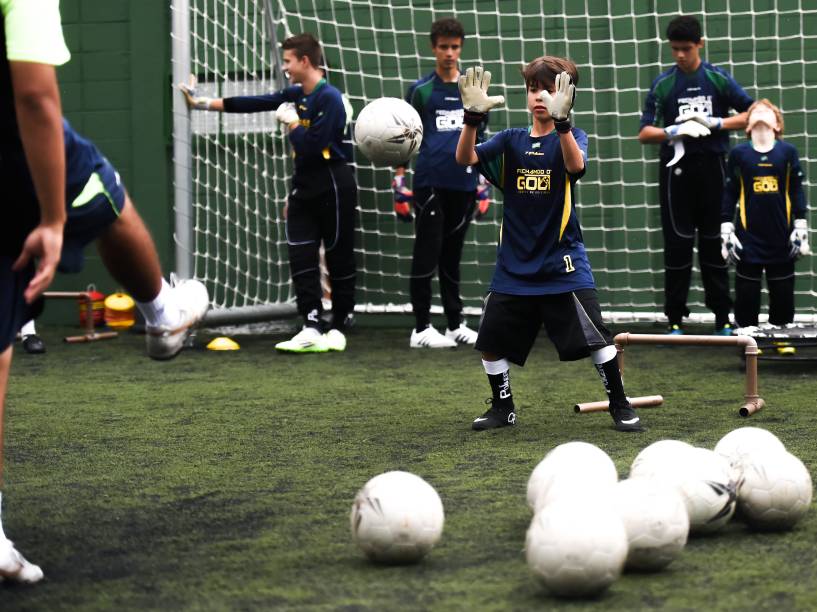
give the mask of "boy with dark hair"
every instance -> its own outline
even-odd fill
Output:
[[[278,343],[275,349],[286,352],[308,353],[346,350],[346,339],[343,331],[354,310],[356,273],[354,246],[357,198],[357,188],[353,172],[349,164],[353,160],[348,127],[347,114],[340,91],[326,81],[321,65],[322,52],[319,41],[310,33],[301,33],[282,42],[282,63],[292,85],[272,94],[212,99],[198,96],[190,86],[180,85],[190,108],[196,109],[240,113],[275,111],[276,119],[289,130],[289,139],[295,154],[292,188],[287,199],[286,226],[290,268],[299,314],[303,317],[304,327],[290,340]],[[328,332],[321,334],[322,296],[319,253],[322,241],[324,245],[332,292],[332,323]]]
[[[736,264],[735,293],[735,319],[739,327],[757,326],[760,309],[761,280],[765,269],[769,295],[769,323],[782,326],[794,322],[794,300],[795,260],[801,255],[809,254],[807,208],[803,187],[804,177],[796,148],[782,139],[784,126],[782,115],[777,107],[766,98],[756,102],[749,108],[747,133],[751,140],[735,147],[729,154],[721,220],[722,255],[725,260]],[[735,229],[736,207],[738,203],[737,224]]]
[[[592,272],[583,244],[581,229],[574,205],[573,187],[586,171],[588,134],[572,126],[569,115],[573,106],[578,73],[573,61],[546,55],[530,62],[524,69],[528,109],[532,114],[532,127],[505,129],[483,144],[476,145],[476,128],[490,109],[504,102],[504,98],[487,96],[491,73],[470,67],[460,82],[466,121],[455,153],[458,163],[479,167],[488,180],[504,193],[503,221],[494,275],[484,305],[476,346],[482,353],[483,365],[492,389],[491,408],[473,421],[472,428],[478,430],[514,425],[516,418],[509,376],[509,362],[523,366],[542,325],[564,362],[591,356],[605,387],[615,428],[620,431],[643,431],[640,420],[626,398],[610,333],[603,324]]]
[[[687,305],[696,233],[698,240],[698,255],[707,306],[715,314],[715,334],[731,335],[729,316],[732,305],[729,292],[727,267],[720,256],[719,223],[724,180],[724,157],[729,147],[728,130],[744,129],[746,122],[746,111],[753,101],[727,72],[702,60],[699,54],[704,45],[700,23],[693,16],[680,16],[670,21],[666,33],[676,64],[656,78],[645,100],[638,138],[642,144],[661,143],[659,187],[664,244],[665,294],[664,312],[668,318],[669,334],[682,334],[682,319],[690,314]],[[734,109],[740,114],[729,116],[729,108]]]
[[[415,318],[415,325],[410,337],[410,348],[452,348],[460,344],[475,344],[476,332],[465,325],[462,314],[463,306],[459,289],[461,255],[466,234],[478,200],[477,219],[487,212],[490,201],[489,187],[471,167],[463,168],[456,163],[454,155],[462,126],[463,109],[457,82],[460,74],[458,64],[465,36],[463,25],[454,18],[442,18],[433,23],[430,30],[431,46],[436,62],[435,70],[412,84],[405,98],[418,112],[423,122],[424,136],[415,167],[413,193],[406,185],[405,167],[397,167],[393,183],[395,211],[399,219],[410,222],[412,218],[411,205],[413,201],[415,216],[415,240],[411,266],[410,296]],[[431,325],[432,278],[436,271],[439,278],[441,300],[447,321],[447,329],[443,335]]]

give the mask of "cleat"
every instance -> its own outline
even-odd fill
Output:
[[[446,330],[445,337],[453,341],[458,344],[469,345],[475,345],[478,336],[477,332],[467,327],[465,323],[461,323],[455,330]]]
[[[614,422],[614,427],[617,431],[628,432],[642,432],[646,430],[641,423],[638,415],[629,403],[619,406],[614,406],[611,404],[609,410]]]
[[[22,341],[22,345],[26,353],[31,354],[41,354],[46,352],[46,348],[42,339],[37,334],[31,334],[23,337]]]
[[[421,332],[417,332],[416,329],[413,330],[410,339],[410,348],[456,348],[457,342],[439,333],[433,326],[429,325]]]
[[[159,360],[165,360],[173,358],[180,352],[193,329],[201,322],[209,307],[209,297],[206,287],[199,280],[190,279],[180,281],[171,288],[173,301],[180,313],[178,322],[174,325],[146,326],[146,344],[148,357]]]
[[[329,351],[335,351],[340,352],[346,350],[346,337],[339,329],[330,329],[324,336],[325,345]]]
[[[733,329],[732,325],[727,323],[721,327],[717,327],[714,332],[714,335],[721,336],[733,336]]]
[[[275,349],[279,351],[293,353],[326,353],[329,349],[325,335],[321,333],[316,327],[305,327],[289,340],[280,342],[275,345]],[[344,350],[342,349],[332,349],[335,350]]]
[[[29,562],[18,552],[10,540],[3,538],[0,542],[0,579],[4,578],[23,583],[27,583],[31,584],[40,581],[44,575],[40,567]]]
[[[684,332],[680,325],[676,324],[673,324],[668,326],[667,335],[682,335],[685,333]]]
[[[513,405],[508,408],[494,406],[490,398],[485,401],[492,406],[481,416],[476,418],[472,423],[472,429],[477,431],[515,425],[516,420],[516,416]]]

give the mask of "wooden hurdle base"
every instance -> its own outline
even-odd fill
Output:
[[[663,397],[660,395],[653,395],[649,396],[637,397],[628,398],[630,403],[633,408],[643,408],[656,407],[663,404]],[[581,403],[574,405],[574,412],[579,413],[606,412],[609,407],[609,401],[601,401]]]
[[[113,331],[105,332],[96,332],[93,317],[93,296],[88,292],[49,291],[43,294],[45,298],[54,299],[62,299],[83,300],[86,314],[85,321],[85,333],[82,335],[65,337],[64,341],[68,343],[74,343],[91,342],[99,340],[109,339],[117,337],[118,333]]]

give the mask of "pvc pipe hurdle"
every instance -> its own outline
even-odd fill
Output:
[[[45,298],[83,300],[86,314],[85,321],[85,334],[77,336],[68,336],[64,338],[64,342],[71,343],[89,342],[117,337],[118,332],[96,332],[94,325],[93,314],[93,296],[88,292],[49,291],[43,294]]]
[[[608,410],[609,406],[609,400],[601,401],[582,403],[574,405],[574,412],[579,413],[604,412]],[[659,395],[648,396],[629,398],[632,408],[643,408],[659,406],[663,403],[663,397]]]
[[[731,346],[744,347],[746,366],[745,402],[739,409],[740,416],[747,417],[760,410],[765,406],[765,402],[758,394],[758,378],[757,367],[758,349],[756,340],[750,336],[726,336],[635,334],[625,332],[616,335],[614,339],[618,352],[619,368],[623,374],[624,368],[624,346],[638,344],[663,345],[712,346]],[[638,400],[645,398],[632,398],[631,402]]]

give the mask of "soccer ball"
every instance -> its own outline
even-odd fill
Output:
[[[423,126],[420,116],[412,106],[400,98],[382,97],[371,102],[360,112],[355,125],[355,142],[364,155],[374,164],[380,166],[394,166],[404,164],[418,153],[423,136]]]
[[[574,441],[559,445],[550,451],[534,469],[529,479],[527,487],[527,501],[530,508],[535,512],[564,494],[573,492],[577,489],[588,491],[600,491],[615,484],[619,478],[614,463],[606,453],[591,443]]]
[[[642,463],[650,464],[664,462],[664,461],[675,462],[682,461],[681,457],[687,452],[693,450],[695,447],[685,442],[677,440],[665,439],[653,443],[643,449],[635,458],[631,466],[630,474],[637,473]]]
[[[653,479],[628,479],[618,483],[614,489],[613,502],[623,522],[628,537],[629,549],[626,562],[626,568],[645,571],[657,571],[667,566],[680,554],[686,543],[689,530],[689,519],[684,501],[677,491]]]
[[[754,427],[743,427],[734,430],[725,435],[715,446],[715,452],[723,455],[736,464],[740,463],[744,455],[754,455],[758,453],[765,453],[771,451],[786,451],[785,446],[774,434],[765,429]]]
[[[579,497],[564,497],[547,506],[535,515],[526,535],[526,559],[529,566],[549,591],[559,596],[570,597],[593,596],[603,591],[620,576],[627,554],[628,546],[625,528],[617,513],[608,511]]]
[[[419,476],[404,471],[390,471],[370,479],[357,494],[352,507],[350,519],[353,539],[370,559],[386,563],[411,563],[419,560],[428,553],[441,537],[444,521],[443,505],[435,489]]]
[[[666,456],[657,455],[654,459],[639,462],[631,468],[630,478],[655,478],[673,487],[681,494],[687,509],[691,533],[715,532],[726,524],[734,513],[736,504],[736,492],[739,478],[737,472],[728,459],[710,450],[702,448],[694,448],[682,452],[677,461],[668,460]]]
[[[741,515],[751,527],[761,530],[783,530],[792,528],[804,515],[809,508],[812,498],[812,480],[807,468],[796,456],[784,451],[775,451],[744,458],[742,465],[743,471],[743,481],[738,490],[738,508]]]

